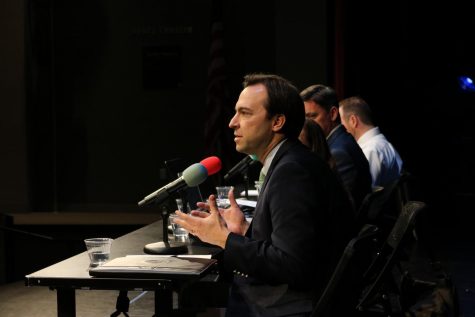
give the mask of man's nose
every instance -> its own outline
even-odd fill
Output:
[[[235,118],[237,117],[235,116],[233,116],[230,121],[228,125],[229,127],[229,128],[233,129],[237,126]]]

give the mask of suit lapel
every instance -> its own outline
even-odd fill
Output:
[[[265,178],[264,182],[261,188],[261,192],[263,192],[264,191],[268,181],[276,165],[280,159],[290,148],[296,144],[296,141],[287,139],[284,142],[279,149],[273,159],[270,166]]]
[[[327,142],[329,146],[333,145],[333,144],[335,141],[344,131],[343,129],[344,129],[343,125],[341,125],[331,134],[330,138],[327,139]]]

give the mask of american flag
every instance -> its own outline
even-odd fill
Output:
[[[211,35],[209,56],[207,93],[206,102],[206,112],[205,132],[204,130],[206,153],[208,155],[216,155],[221,158],[223,165],[223,170],[229,169],[231,159],[235,154],[235,148],[233,140],[232,131],[228,126],[229,121],[232,117],[234,108],[229,96],[228,83],[226,73],[226,67],[224,49],[223,33],[222,10],[222,0],[213,0],[213,11],[211,27]]]

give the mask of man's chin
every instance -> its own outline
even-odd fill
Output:
[[[241,153],[245,153],[245,149],[237,144],[236,143],[236,147],[235,147],[237,152]]]

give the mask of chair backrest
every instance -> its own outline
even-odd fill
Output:
[[[371,218],[373,214],[378,213],[383,206],[387,199],[386,194],[385,188],[379,187],[372,192],[366,195],[357,213],[357,219],[361,224],[365,224]]]
[[[377,189],[367,195],[363,201],[357,213],[357,221],[360,226],[363,224],[370,223],[379,227],[382,233],[389,233],[404,206],[409,200],[408,185],[408,181],[411,175],[407,173],[403,173],[400,178],[396,180],[392,183]]]
[[[391,276],[391,271],[401,258],[401,251],[406,244],[407,239],[413,234],[413,229],[415,225],[417,215],[426,207],[425,203],[417,201],[409,201],[404,206],[397,220],[377,255],[364,275],[365,283],[367,286],[364,291],[358,304],[357,309],[363,311],[367,307],[372,304],[373,300],[378,297],[377,295],[383,282]]]
[[[317,303],[312,313],[311,317],[347,316],[347,312],[354,311],[362,290],[363,275],[366,269],[371,262],[371,255],[375,250],[375,239],[379,231],[377,227],[373,225],[369,225],[362,229],[359,234],[348,243],[331,277]]]

